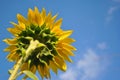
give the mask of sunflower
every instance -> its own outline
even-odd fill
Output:
[[[37,7],[35,7],[34,10],[30,9],[28,10],[28,14],[27,18],[23,17],[21,14],[17,14],[18,23],[11,22],[11,24],[15,27],[11,28],[7,28],[9,29],[7,30],[15,36],[11,39],[5,39],[4,42],[5,42],[9,45],[4,51],[10,52],[7,57],[8,60],[13,62],[17,63],[21,57],[25,57],[26,55],[26,51],[32,43],[31,42],[36,40],[39,44],[40,46],[37,47],[33,50],[32,50],[30,55],[28,55],[27,59],[21,64],[20,71],[29,70],[35,74],[37,69],[42,78],[50,78],[50,69],[52,69],[57,75],[58,69],[59,69],[66,72],[67,66],[65,62],[66,60],[70,62],[72,62],[72,60],[68,57],[70,56],[74,56],[73,51],[76,50],[73,46],[69,45],[76,40],[73,39],[68,37],[72,34],[72,32],[74,31],[70,30],[65,31],[61,29],[62,19],[56,20],[57,16],[57,14],[54,16],[53,17],[50,11],[47,15],[45,10],[44,7],[40,13]]]

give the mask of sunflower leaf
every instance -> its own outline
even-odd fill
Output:
[[[40,43],[36,46],[39,47],[43,47],[46,46],[42,43]]]
[[[11,69],[7,71],[9,72],[7,73],[12,74],[13,70],[14,69]]]
[[[27,70],[20,72],[25,74],[30,78],[34,80],[39,80],[37,76],[30,71]]]

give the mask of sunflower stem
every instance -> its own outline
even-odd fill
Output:
[[[23,61],[23,57],[21,57],[17,63],[15,68],[8,80],[15,80],[15,79],[17,75],[17,73]]]
[[[27,50],[26,49],[26,54],[24,58],[24,63],[26,61],[31,54],[38,46],[40,44],[38,40],[33,41],[32,39],[30,43],[30,44]]]
[[[38,40],[33,41],[32,39],[30,43],[30,44],[25,53],[25,56],[22,56],[19,60],[15,66],[15,68],[12,73],[8,80],[15,80],[17,76],[17,73],[22,64],[25,62],[34,50],[35,49],[37,48],[39,44],[40,44]]]

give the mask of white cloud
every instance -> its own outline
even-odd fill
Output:
[[[103,70],[103,66],[101,66],[105,64],[101,64],[102,60],[101,59],[92,49],[88,49],[86,54],[85,54],[83,59],[78,62],[78,65],[77,65],[80,70],[83,71],[83,75],[81,76],[81,80],[88,80],[96,78],[98,75],[98,73],[99,75],[102,70]]]
[[[107,24],[113,19],[113,15],[116,10],[118,10],[118,7],[114,6],[115,7],[110,7],[107,12],[107,16],[106,19]]]
[[[99,49],[103,50],[107,48],[107,46],[105,42],[101,42],[103,43],[98,43],[97,46]]]
[[[76,71],[75,71],[72,69],[68,69],[67,72],[61,75],[60,76],[61,80],[76,80],[77,75]]]
[[[108,14],[108,15],[112,15],[117,9],[117,7],[111,7],[110,9],[109,7]]]
[[[83,56],[84,57],[80,59],[78,58],[79,59],[76,65],[72,66],[71,68],[67,70],[68,71],[60,75],[60,79],[63,80],[93,80],[98,77],[98,74],[100,77],[100,73],[103,72],[103,71],[106,67],[106,63],[103,62],[106,62],[103,58],[97,55],[96,52],[93,51],[95,50],[89,49],[87,51]]]

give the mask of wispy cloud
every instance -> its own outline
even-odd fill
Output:
[[[113,18],[113,16],[114,12],[119,8],[115,6],[114,7],[110,7],[107,12],[106,22],[109,23]]]
[[[102,58],[95,53],[92,49],[88,49],[86,54],[84,55],[83,59],[78,62],[78,65],[77,65],[80,70],[84,72],[83,73],[81,77],[81,80],[92,80],[97,77],[100,73],[105,67],[105,64],[102,64],[103,62]]]
[[[120,0],[114,0],[112,1],[119,2],[120,2]]]
[[[97,46],[99,49],[104,50],[108,47],[107,46],[105,42],[101,42],[103,43],[98,43]]]
[[[78,58],[79,59],[76,65],[73,66],[67,70],[68,71],[60,75],[60,79],[63,80],[95,80],[93,79],[97,80],[95,79],[99,76],[98,75],[100,76],[100,73],[103,72],[103,71],[106,67],[106,63],[104,62],[107,62],[103,60],[106,60],[96,54],[96,52],[92,49],[87,49],[86,53],[82,56],[84,57],[80,59]]]
[[[117,10],[117,7],[111,7],[110,9],[109,7],[108,14],[108,15],[112,15],[114,12],[115,11]]]
[[[67,72],[61,75],[60,74],[60,79],[63,80],[76,80],[77,74],[75,70],[76,69],[71,69],[71,68],[67,70]]]

